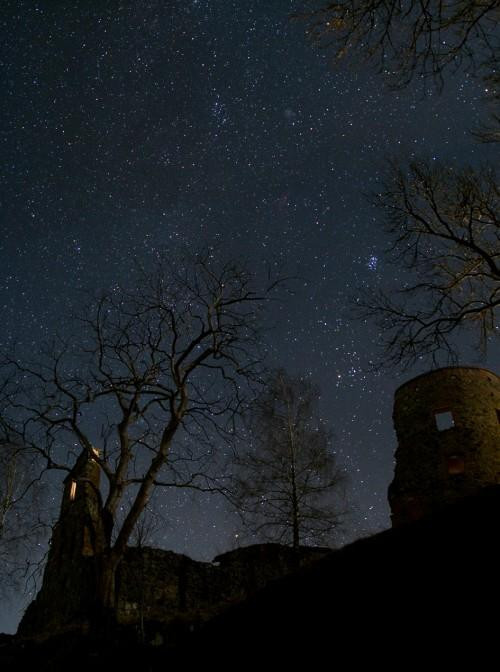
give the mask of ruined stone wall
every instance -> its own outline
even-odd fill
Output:
[[[117,620],[123,624],[138,623],[140,619],[159,621],[171,621],[177,619],[196,619],[198,611],[202,612],[212,605],[217,592],[215,568],[209,563],[197,562],[184,555],[153,548],[129,548],[118,569],[117,576]]]
[[[200,562],[174,552],[152,548],[128,548],[117,570],[116,583],[116,620],[120,626],[131,628],[136,637],[142,630],[148,642],[160,635],[162,642],[175,643],[179,637],[236,603],[242,601],[270,583],[326,555],[330,549],[320,548],[300,548],[297,554],[291,548],[277,544],[259,544],[228,552],[215,558],[213,562]],[[68,548],[55,532],[55,547],[47,566],[41,591],[28,608],[18,632],[21,636],[43,638],[71,630],[87,631],[96,588],[94,558],[79,554],[76,546],[73,555],[67,553],[60,555],[60,551]],[[62,526],[61,534],[69,529]]]
[[[307,565],[327,553],[329,549],[300,549],[298,560],[292,549],[276,544],[261,544],[235,550],[219,556],[211,563],[195,561],[186,556],[159,549],[147,548],[129,548],[119,568],[117,578],[117,619],[121,625],[137,625],[141,622],[163,624],[162,634],[172,632],[171,626],[186,626],[191,628],[222,611],[230,605],[243,600],[275,579],[282,577],[301,566]]]
[[[468,367],[448,367],[424,374],[406,383],[396,391],[393,418],[398,441],[394,479],[389,489],[393,525],[397,525],[433,512],[442,506],[464,496],[478,492],[484,486],[500,483],[500,378],[494,373],[484,369]]]

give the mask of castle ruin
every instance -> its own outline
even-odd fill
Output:
[[[393,418],[398,441],[394,479],[389,488],[392,524],[396,526],[433,514],[446,505],[500,483],[500,377],[486,369],[469,367],[448,367],[423,374],[405,383],[396,391]],[[197,627],[233,604],[243,601],[274,580],[325,555],[329,549],[301,548],[299,559],[292,549],[275,544],[262,544],[227,552],[210,563],[196,561],[170,551],[148,548],[128,548],[116,573],[115,605],[116,621],[119,626],[141,630],[148,641],[159,636],[163,642],[175,642],[178,635]],[[96,565],[105,545],[106,532],[99,489],[99,468],[92,456],[82,455],[65,481],[60,517],[54,531],[41,590],[26,612],[18,630],[23,637],[43,637],[67,631],[87,632],[92,619],[93,597],[96,591]]]
[[[391,518],[394,527],[436,512],[444,506],[469,495],[477,494],[482,488],[500,483],[500,378],[494,373],[483,368],[463,367],[448,367],[428,372],[405,383],[395,393],[393,419],[398,441],[394,479],[389,488],[389,501],[392,513]]]
[[[300,548],[298,552],[289,547],[278,544],[257,544],[226,552],[210,562],[201,562],[171,551],[146,547],[128,547],[118,567],[115,579],[114,614],[116,625],[148,641],[175,644],[178,639],[234,604],[243,601],[271,582],[309,564],[329,552],[326,548]],[[99,485],[99,468],[97,462],[86,454],[82,454],[65,480],[59,519],[54,528],[41,589],[24,614],[18,630],[20,637],[42,639],[68,632],[88,633],[94,616],[99,559],[105,548],[106,522],[102,517],[102,506]]]

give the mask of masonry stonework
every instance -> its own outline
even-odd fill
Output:
[[[213,562],[201,562],[171,551],[147,547],[129,547],[117,570],[115,616],[117,625],[125,627],[151,641],[174,644],[178,637],[194,629],[233,605],[244,600],[273,581],[310,564],[328,553],[328,548],[302,548],[297,552],[288,547],[277,544],[258,544],[228,552],[216,557]],[[56,565],[53,557],[45,572],[42,590],[29,607],[21,623],[19,634],[25,637],[35,637],[40,639],[70,631],[89,632],[92,609],[92,598],[95,588],[92,558],[80,556],[73,561],[63,554]]]
[[[163,641],[175,639],[176,635],[184,629],[193,629],[233,605],[244,600],[273,581],[311,563],[327,554],[330,549],[320,548],[302,548],[297,552],[290,548],[279,544],[257,544],[227,552],[217,557],[211,562],[201,562],[173,552],[154,548],[129,548],[117,572],[117,589],[116,618],[119,625],[139,627],[142,623],[149,632],[161,633]]]
[[[392,525],[399,525],[431,514],[446,505],[468,495],[475,494],[484,487],[500,483],[500,378],[494,373],[485,369],[469,367],[448,367],[429,372],[405,383],[396,391],[393,418],[398,441],[394,479],[389,488]]]
[[[52,633],[69,628],[85,628],[93,605],[93,597],[96,591],[95,570],[95,559],[104,547],[105,532],[102,521],[99,488],[99,467],[93,459],[83,454],[77,461],[74,467],[65,480],[59,520],[54,527],[41,589],[35,599],[28,607],[20,624],[18,633],[29,636],[41,633]]]

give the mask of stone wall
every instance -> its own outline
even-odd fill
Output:
[[[297,555],[291,548],[277,544],[261,544],[238,549],[216,557],[213,562],[199,562],[181,554],[154,548],[128,548],[118,568],[116,578],[116,622],[130,632],[131,636],[151,642],[175,644],[178,639],[230,606],[244,600],[274,580],[285,576],[325,555],[330,549],[316,548],[301,548]],[[45,571],[42,589],[26,611],[18,632],[22,637],[42,639],[68,631],[88,632],[95,593],[95,558],[83,556],[76,546],[73,557],[58,554],[60,540],[55,529],[56,553],[51,556]],[[60,532],[68,531],[64,526]]]
[[[245,599],[275,579],[282,577],[301,567],[309,564],[327,553],[329,549],[311,548],[301,548],[298,557],[291,548],[275,544],[261,544],[235,550],[219,556],[211,563],[195,561],[186,556],[159,549],[149,548],[129,548],[117,574],[117,621],[122,625],[145,627],[151,640],[152,632],[161,633],[162,641],[173,639],[184,629],[192,629],[232,605]]]
[[[419,376],[403,385],[396,391],[393,417],[398,441],[394,479],[389,489],[393,526],[428,514],[460,498],[478,492],[482,487],[500,483],[500,378],[494,373],[484,369],[468,367],[447,367]]]

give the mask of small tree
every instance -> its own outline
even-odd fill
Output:
[[[271,378],[266,390],[253,405],[247,434],[248,448],[236,454],[234,484],[232,490],[233,501],[246,527],[254,534],[264,539],[290,544],[296,549],[303,543],[328,542],[343,518],[339,508],[339,487],[344,480],[344,472],[337,466],[334,454],[331,449],[331,437],[325,423],[317,414],[319,390],[306,379],[290,377],[284,370],[278,370]]]
[[[392,365],[410,366],[423,357],[436,361],[444,352],[452,362],[455,358],[454,338],[460,330],[469,329],[477,334],[483,351],[491,339],[498,338],[497,318],[500,301],[500,191],[494,171],[488,168],[478,171],[468,169],[460,171],[424,162],[413,162],[407,170],[392,164],[390,175],[383,190],[375,197],[375,203],[385,214],[395,262],[407,268],[409,281],[395,296],[381,292],[359,298],[364,316],[374,316],[385,337],[386,362]]]

